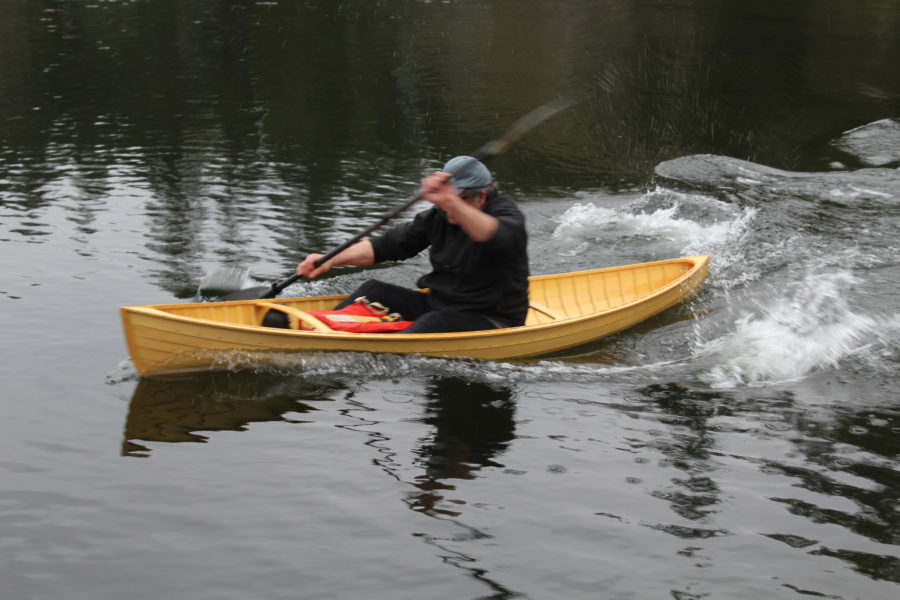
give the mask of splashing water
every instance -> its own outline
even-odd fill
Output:
[[[740,208],[706,196],[683,194],[666,190],[655,190],[644,195],[628,206],[613,208],[600,207],[592,203],[577,203],[555,219],[558,224],[552,235],[559,242],[577,244],[566,253],[578,254],[587,246],[603,240],[611,241],[632,238],[644,239],[651,238],[676,247],[675,252],[685,255],[715,252],[719,256],[729,248],[733,248],[745,234],[751,221],[757,212],[755,208]]]
[[[701,354],[714,355],[718,364],[699,377],[714,388],[731,388],[743,386],[756,386],[795,380],[816,370],[837,367],[842,360],[867,350],[872,340],[884,340],[877,321],[869,316],[855,313],[848,304],[845,290],[858,281],[849,272],[841,271],[824,275],[811,273],[789,288],[787,298],[779,293],[767,305],[759,305],[757,312],[738,318],[734,331],[723,337],[702,344]]]

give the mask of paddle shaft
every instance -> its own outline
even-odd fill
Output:
[[[566,98],[552,101],[537,108],[518,120],[502,137],[491,141],[471,155],[473,160],[464,164],[451,174],[455,176],[462,175],[477,161],[484,163],[501,153],[530,130],[560,111],[572,105],[575,101]],[[406,202],[387,213],[381,219],[315,261],[317,268],[383,226],[411,207],[421,199],[420,193],[416,192]],[[264,299],[274,298],[283,290],[303,277],[296,273],[281,282],[272,283],[268,291],[257,297]]]
[[[397,207],[386,214],[378,221],[321,257],[314,262],[315,267],[319,267],[323,264],[383,226],[404,212],[421,199],[420,193],[417,193],[411,197],[402,205]],[[290,277],[283,281],[272,284],[270,291],[262,298],[273,298],[283,290],[302,278],[302,276],[295,273]]]

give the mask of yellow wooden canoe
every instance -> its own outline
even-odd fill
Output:
[[[265,359],[265,352],[357,351],[487,359],[508,359],[541,355],[587,343],[635,325],[683,300],[698,288],[707,273],[709,255],[689,257],[592,270],[531,277],[529,291],[531,306],[524,326],[493,330],[438,334],[354,333],[332,331],[305,311],[332,309],[344,296],[296,298],[120,307],[124,331],[132,362],[140,374],[147,375],[222,368],[227,362],[222,355],[235,350],[252,351]],[[261,327],[262,316],[273,307],[316,329],[310,331]]]

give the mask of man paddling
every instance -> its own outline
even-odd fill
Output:
[[[413,220],[393,228],[382,235],[354,244],[317,268],[314,263],[323,255],[310,253],[296,269],[298,275],[313,278],[336,266],[368,266],[379,262],[405,260],[429,248],[432,271],[417,280],[418,287],[431,289],[428,294],[375,280],[367,281],[335,308],[343,308],[363,296],[370,302],[377,302],[414,323],[403,333],[431,333],[482,330],[523,325],[528,308],[528,275],[527,236],[524,217],[511,196],[499,193],[488,169],[478,159],[460,155],[447,162],[443,170],[421,179],[420,197],[435,205],[416,215]]]

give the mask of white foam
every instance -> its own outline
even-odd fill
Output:
[[[883,335],[883,330],[872,317],[854,312],[848,304],[844,291],[857,281],[847,270],[825,274],[811,273],[780,294],[776,291],[767,303],[758,305],[758,310],[737,319],[734,330],[723,337],[701,344],[701,354],[714,357],[716,364],[700,377],[715,389],[765,385],[799,379],[817,370],[837,367],[843,359],[866,350],[871,341]]]
[[[658,190],[646,194],[630,205],[616,208],[599,207],[592,203],[576,203],[556,219],[558,224],[552,235],[558,241],[576,245],[576,250],[582,248],[584,243],[606,238],[613,240],[650,237],[671,243],[679,254],[700,254],[734,247],[736,242],[745,235],[749,224],[758,210],[754,208],[739,208],[708,197]],[[685,214],[700,214],[706,219],[694,218]]]

